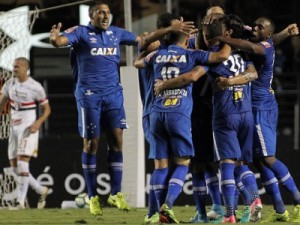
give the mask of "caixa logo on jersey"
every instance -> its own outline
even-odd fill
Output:
[[[90,52],[92,53],[90,54],[96,56],[99,55],[117,55],[117,48],[92,48]]]

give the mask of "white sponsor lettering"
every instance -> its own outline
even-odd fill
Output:
[[[184,55],[158,55],[156,58],[156,63],[160,63],[173,62],[184,63],[188,62],[186,60],[186,56]]]
[[[92,48],[91,51],[91,55],[117,55],[117,48]]]

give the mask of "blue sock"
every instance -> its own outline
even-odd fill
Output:
[[[199,213],[203,215],[206,215],[206,208],[205,210],[206,202],[206,198],[207,190],[205,181],[204,176],[204,175],[201,171],[200,173],[198,172],[199,173],[194,173],[192,174],[193,192],[194,200],[196,204],[196,208]]]
[[[82,150],[82,155],[81,159],[83,171],[87,188],[89,198],[96,196],[96,192],[97,184],[96,180],[97,176],[96,169],[96,154],[90,154],[83,151]]]
[[[240,165],[235,168],[236,175],[239,176],[239,179],[243,184],[246,189],[250,194],[251,196],[251,200],[250,198],[251,204],[256,198],[260,198],[260,197],[258,193],[258,189],[256,179],[254,173],[249,169],[248,165]]]
[[[155,169],[151,176],[149,188],[148,205],[148,218],[149,218],[157,212],[159,211],[157,205],[157,200],[156,202],[154,187],[153,182],[155,174]]]
[[[169,208],[172,208],[175,201],[181,192],[183,184],[184,184],[186,175],[188,171],[189,166],[180,165],[176,165],[176,167],[169,181],[168,190],[165,203],[167,204]]]
[[[235,197],[234,199],[235,191],[236,187],[234,174],[235,164],[233,163],[222,163],[220,164],[221,174],[221,188],[224,200],[224,203],[226,208],[226,212],[225,216],[228,217],[229,217],[234,214],[234,205]]]
[[[121,192],[121,187],[123,171],[123,155],[121,151],[108,150],[108,169],[110,176],[111,182],[110,180],[111,186],[111,193],[112,195],[116,195],[119,192]]]
[[[267,193],[271,196],[274,208],[276,212],[282,214],[286,209],[281,196],[278,184],[278,181],[274,175],[273,171],[268,168],[269,167],[264,166],[260,172],[261,174],[261,180],[265,189]]]
[[[236,176],[235,180],[236,182],[236,186],[238,190],[238,191],[242,196],[243,200],[245,206],[250,206],[252,202],[251,200],[251,196],[250,192],[246,189],[244,185],[239,178],[239,176]],[[235,207],[233,208],[237,209],[237,205],[235,205]],[[235,197],[236,199],[236,193],[237,191],[235,191]],[[236,204],[236,200],[235,199],[235,204]]]
[[[210,196],[212,200],[213,205],[217,205],[221,206],[222,204],[221,199],[221,195],[219,185],[219,179],[215,172],[213,171],[206,171],[205,174],[205,179]]]
[[[159,169],[155,169],[154,171],[155,175],[153,178],[153,185],[155,196],[157,203],[157,208],[160,209],[160,208],[165,201],[165,198],[167,190],[167,186],[168,180],[167,181],[169,170],[168,166],[167,168]]]
[[[271,169],[274,173],[279,182],[282,183],[285,188],[288,192],[290,192],[293,197],[295,204],[300,204],[300,194],[298,188],[297,188],[295,183],[289,172],[287,167],[279,160],[276,160],[274,164],[272,165]]]
[[[240,192],[238,188],[236,188],[234,198],[235,196],[235,203],[234,210],[237,210],[238,208],[239,200]],[[238,187],[238,182],[237,185]]]

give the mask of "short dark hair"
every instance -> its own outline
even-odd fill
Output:
[[[203,25],[203,29],[207,29],[207,30],[209,34],[207,37],[209,39],[213,39],[214,37],[221,36],[223,35],[222,30],[222,19],[218,19],[220,20],[214,20],[209,24],[205,24]]]
[[[109,5],[108,2],[109,1],[103,0],[94,0],[96,1],[92,1],[89,5],[89,17],[92,18],[92,16],[95,10],[95,7],[99,5]]]
[[[230,15],[225,15],[222,19],[227,29],[231,29],[232,31],[231,37],[234,38],[243,38],[244,32],[244,24],[241,19],[237,16],[233,14],[228,14]]]
[[[171,13],[167,13],[169,12],[162,14],[158,17],[157,23],[156,25],[158,29],[161,28],[165,28],[171,26],[171,24],[172,20],[179,19],[179,17]]]
[[[14,60],[16,61],[21,61],[25,63],[28,69],[30,68],[30,61],[25,57],[19,57]]]

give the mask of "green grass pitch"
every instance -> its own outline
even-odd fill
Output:
[[[103,216],[95,217],[89,214],[88,209],[62,209],[56,208],[54,209],[44,209],[40,210],[34,209],[18,210],[16,211],[4,209],[0,210],[0,224],[7,225],[20,225],[18,224],[27,225],[56,225],[79,224],[89,224],[112,225],[142,225],[143,223],[144,217],[147,212],[147,208],[133,208],[129,213],[120,211],[115,208],[103,208]],[[181,221],[184,221],[180,224],[186,224],[189,220],[189,218],[193,216],[195,212],[195,208],[192,206],[188,207],[174,207],[174,211],[177,218]],[[272,210],[272,206],[268,205],[264,205],[262,216],[264,218],[271,214]],[[279,222],[275,223],[263,223],[269,225],[281,225],[288,224],[292,225],[297,223],[286,223]],[[293,212],[293,206],[286,206],[289,212],[292,218]],[[255,224],[254,222],[249,224]]]

